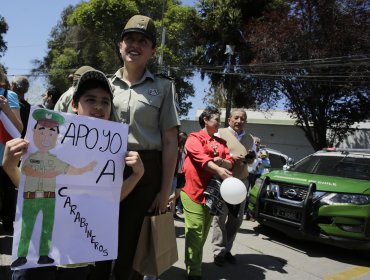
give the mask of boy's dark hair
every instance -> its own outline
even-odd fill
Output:
[[[205,119],[208,120],[212,118],[212,116],[216,114],[221,115],[221,113],[217,108],[212,106],[207,106],[209,107],[206,107],[199,117],[199,123],[201,128],[203,128],[205,127],[205,123],[203,118],[207,118]]]
[[[108,92],[112,101],[112,95],[110,94],[111,90],[107,84],[102,81],[98,80],[94,80],[90,79],[88,83],[83,83],[78,89],[73,96],[73,102],[77,104],[83,94],[87,91],[91,89],[92,89],[100,88]]]
[[[113,88],[111,87],[109,82],[106,76],[103,72],[93,69],[94,70],[87,71],[82,74],[75,87],[73,95],[73,101],[76,105],[77,104],[82,95],[88,90],[98,88],[100,88],[106,91],[110,96],[112,102],[113,98]]]

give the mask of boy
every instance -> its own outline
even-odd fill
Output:
[[[92,70],[84,73],[81,77],[74,91],[72,105],[73,111],[80,115],[95,117],[107,120],[113,118],[112,105],[113,94],[109,82],[101,71]],[[21,155],[24,154],[28,147],[28,143],[26,140],[17,138],[12,140],[7,143],[3,162],[5,171],[8,173],[15,185],[19,185],[20,171],[17,166]],[[134,188],[144,173],[144,167],[138,153],[133,151],[127,153],[125,158],[126,164],[132,168],[132,174],[123,182],[121,192],[121,200],[123,200]],[[87,279],[89,268],[85,265],[77,268],[57,268],[55,275],[55,279]],[[34,269],[28,269],[15,271],[13,275],[13,279],[30,279],[33,277],[41,279],[45,272],[41,267]],[[51,275],[55,272],[47,270],[48,275]]]

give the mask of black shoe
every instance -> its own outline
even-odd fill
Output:
[[[247,213],[245,217],[245,220],[252,221],[250,222],[255,222],[255,220],[253,216],[251,214]]]
[[[7,235],[13,235],[14,233],[14,231],[13,222],[7,222],[3,221],[3,226],[4,234]]]
[[[173,216],[174,219],[177,220],[181,220],[183,219],[176,214],[178,213],[174,213]]]
[[[27,261],[26,257],[21,257],[17,258],[11,265],[11,268],[15,268],[23,265],[27,263]]]
[[[237,260],[236,260],[235,256],[234,256],[229,252],[225,254],[224,259],[231,264],[236,264]]]
[[[225,260],[223,256],[219,255],[215,256],[214,257],[214,264],[216,264],[216,265],[221,267],[222,266],[224,265]]]
[[[189,275],[187,279],[190,280],[202,280],[202,277],[200,276],[191,276]]]
[[[49,264],[54,263],[54,259],[53,259],[46,255],[47,256],[40,256],[38,260],[37,264]]]

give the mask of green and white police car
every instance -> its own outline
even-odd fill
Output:
[[[282,170],[275,170],[263,175],[250,191],[249,202],[249,209],[251,213],[258,222],[281,231],[290,236],[295,238],[318,241],[344,248],[370,250],[370,150],[326,149],[315,153]]]

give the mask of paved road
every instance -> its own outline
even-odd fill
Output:
[[[244,221],[242,226],[237,236],[232,252],[237,257],[238,263],[235,265],[227,264],[223,267],[218,267],[213,264],[213,260],[212,249],[209,236],[204,248],[203,263],[203,280],[210,280],[221,279],[236,280],[246,279],[251,280],[274,279],[295,280],[314,280],[318,279],[331,280],[347,280],[354,279],[361,280],[370,279],[370,252],[355,252],[315,243],[292,240],[284,235],[265,227],[258,226],[257,222]],[[168,271],[161,276],[161,280],[186,279],[184,261],[183,257],[184,253],[184,224],[176,220],[179,255],[179,261]],[[212,233],[212,227],[210,233]]]
[[[237,257],[238,263],[234,265],[227,264],[223,267],[218,267],[213,264],[212,249],[209,236],[204,248],[203,265],[203,280],[223,279],[232,280],[261,280],[265,279],[272,280],[315,280],[319,279],[330,280],[370,280],[370,252],[363,252],[349,251],[315,243],[293,240],[275,231],[259,226],[257,222],[244,221],[241,229],[237,236],[232,252]],[[161,280],[177,280],[186,279],[184,260],[184,222],[176,221],[176,228],[179,256],[179,260],[174,266],[161,276]],[[8,266],[10,262],[11,238],[2,233],[0,224],[0,280],[9,280]]]

